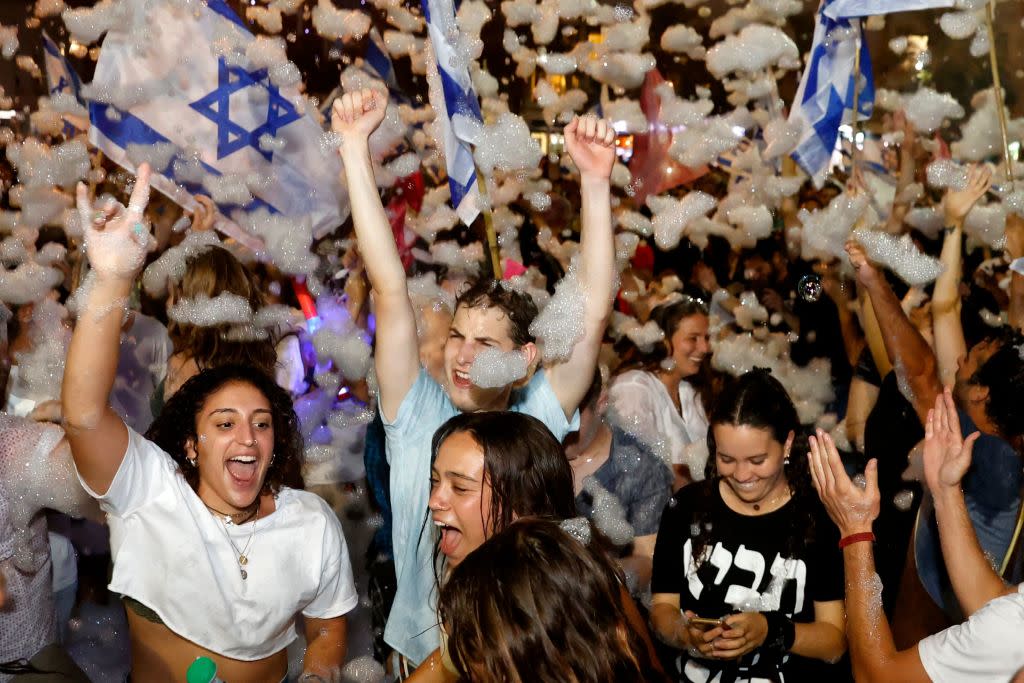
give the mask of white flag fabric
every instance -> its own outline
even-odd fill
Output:
[[[136,162],[144,155],[155,160],[153,186],[187,209],[193,208],[196,192],[213,196],[223,214],[239,220],[239,212],[264,211],[311,225],[313,235],[322,236],[342,223],[348,214],[348,196],[340,180],[341,162],[333,146],[324,143],[323,129],[307,112],[297,88],[275,85],[273,65],[259,68],[247,59],[246,50],[256,39],[223,0],[188,6],[169,0],[132,1],[132,19],[106,34],[90,91],[90,141],[120,165],[133,171],[136,165],[129,157],[129,145],[149,145],[154,153],[142,154],[134,146]]]
[[[453,121],[456,116],[463,116],[482,122],[481,110],[464,60],[459,60],[455,48],[450,41],[451,37],[459,35],[452,0],[421,0],[436,67],[436,74],[427,72],[432,83],[429,89],[430,101],[443,134],[445,156],[452,206],[461,220],[468,226],[479,214],[480,196],[472,148],[468,137],[469,131],[456,127]]]
[[[790,112],[789,121],[798,124],[802,130],[800,141],[792,156],[820,187],[829,168],[836,146],[840,126],[844,121],[847,112],[854,109],[855,76],[861,79],[857,105],[858,119],[870,118],[874,100],[874,86],[870,55],[866,41],[862,40],[863,27],[860,20],[832,19],[828,16],[829,7],[837,0],[824,0],[819,9],[811,52]],[[860,53],[859,74],[855,74],[858,49]]]
[[[899,12],[951,7],[955,4],[953,0],[835,0],[825,11],[826,16],[833,19],[881,15]]]

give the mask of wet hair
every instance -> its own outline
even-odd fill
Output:
[[[231,341],[224,336],[232,327],[228,324],[204,327],[170,321],[167,326],[174,352],[186,355],[195,361],[200,370],[226,364],[237,364],[254,366],[269,374],[274,372],[277,360],[274,344],[270,339],[250,341]],[[255,281],[243,265],[227,249],[213,246],[187,260],[184,278],[176,288],[179,298],[192,299],[203,296],[212,297],[228,292],[245,298],[254,311],[263,306],[263,298]]]
[[[625,683],[662,680],[640,635],[630,627],[623,601],[622,578],[613,561],[601,550],[583,545],[550,520],[521,519],[495,535],[467,557],[454,571],[440,593],[439,614],[449,634],[448,647],[455,668],[463,679],[481,683],[523,683],[529,681],[553,681],[579,683]]]
[[[477,308],[497,308],[505,313],[509,323],[509,334],[514,344],[518,347],[534,341],[534,337],[529,333],[529,327],[538,314],[538,309],[532,298],[527,294],[516,291],[493,278],[481,278],[470,281],[469,286],[456,300],[456,312],[460,307]]]
[[[432,440],[432,464],[436,459],[441,446],[451,435],[467,432],[484,453],[484,479],[492,490],[490,510],[480,512],[490,519],[494,532],[507,528],[516,517],[537,516],[561,520],[577,516],[572,472],[560,443],[540,420],[522,413],[507,411],[483,411],[456,415],[443,424],[435,433]]]
[[[1020,451],[1024,445],[1024,335],[1010,328],[1005,328],[991,339],[1000,346],[979,369],[969,379],[969,383],[986,386],[989,391],[985,406],[985,412],[998,430],[1000,435]]]
[[[732,380],[721,391],[709,416],[708,443],[709,457],[705,466],[705,484],[701,486],[698,502],[695,506],[694,530],[699,530],[693,540],[692,557],[700,559],[715,533],[710,518],[719,494],[718,484],[721,477],[717,469],[717,447],[713,429],[719,425],[742,426],[768,430],[773,440],[784,445],[792,431],[794,438],[784,470],[798,517],[797,523],[787,539],[786,551],[791,555],[814,539],[814,514],[818,501],[812,486],[807,456],[808,442],[800,424],[795,406],[782,384],[765,369],[754,369]]]
[[[247,384],[258,390],[269,401],[274,431],[273,461],[267,471],[264,484],[264,492],[275,493],[283,486],[303,488],[301,473],[303,461],[303,441],[290,395],[262,370],[249,366],[230,364],[204,370],[187,380],[177,392],[168,400],[160,414],[147,431],[145,436],[171,456],[192,488],[197,490],[200,471],[186,460],[186,446],[189,441],[198,442],[197,420],[207,399],[228,384],[235,383]]]

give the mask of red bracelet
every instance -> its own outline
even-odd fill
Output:
[[[863,532],[850,535],[843,538],[838,542],[838,547],[842,549],[852,544],[865,541],[872,542],[876,540],[873,532]]]

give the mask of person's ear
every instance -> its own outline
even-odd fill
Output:
[[[792,446],[795,438],[795,433],[792,429],[788,435],[786,441],[784,445],[784,459],[788,459],[791,453]]]
[[[988,387],[982,384],[976,383],[970,383],[967,390],[968,398],[971,403],[983,403],[987,401],[989,396],[990,391]]]

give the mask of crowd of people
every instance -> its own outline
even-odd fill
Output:
[[[150,189],[155,171],[144,161],[129,178],[99,154],[60,202],[77,230],[19,224],[28,209],[24,152],[0,159],[4,215],[14,217],[0,246],[4,411],[0,418],[0,680],[96,679],[71,653],[72,625],[86,600],[109,595],[127,623],[127,680],[513,682],[1024,681],[1024,201],[993,180],[1013,168],[955,163],[901,107],[879,123],[886,153],[875,163],[854,156],[822,184],[806,178],[789,158],[769,159],[766,140],[749,138],[673,194],[640,204],[625,200],[614,123],[593,114],[571,115],[561,132],[565,155],[545,155],[534,170],[494,174],[480,182],[514,197],[492,207],[504,223],[494,261],[482,223],[425,232],[396,225],[373,140],[395,106],[380,88],[352,87],[335,99],[327,116],[352,215],[342,227],[312,244],[322,270],[300,276],[216,230],[222,209],[203,195],[186,214]],[[996,239],[980,235],[975,210],[1003,200]],[[349,532],[354,523],[373,535],[365,554]]]

